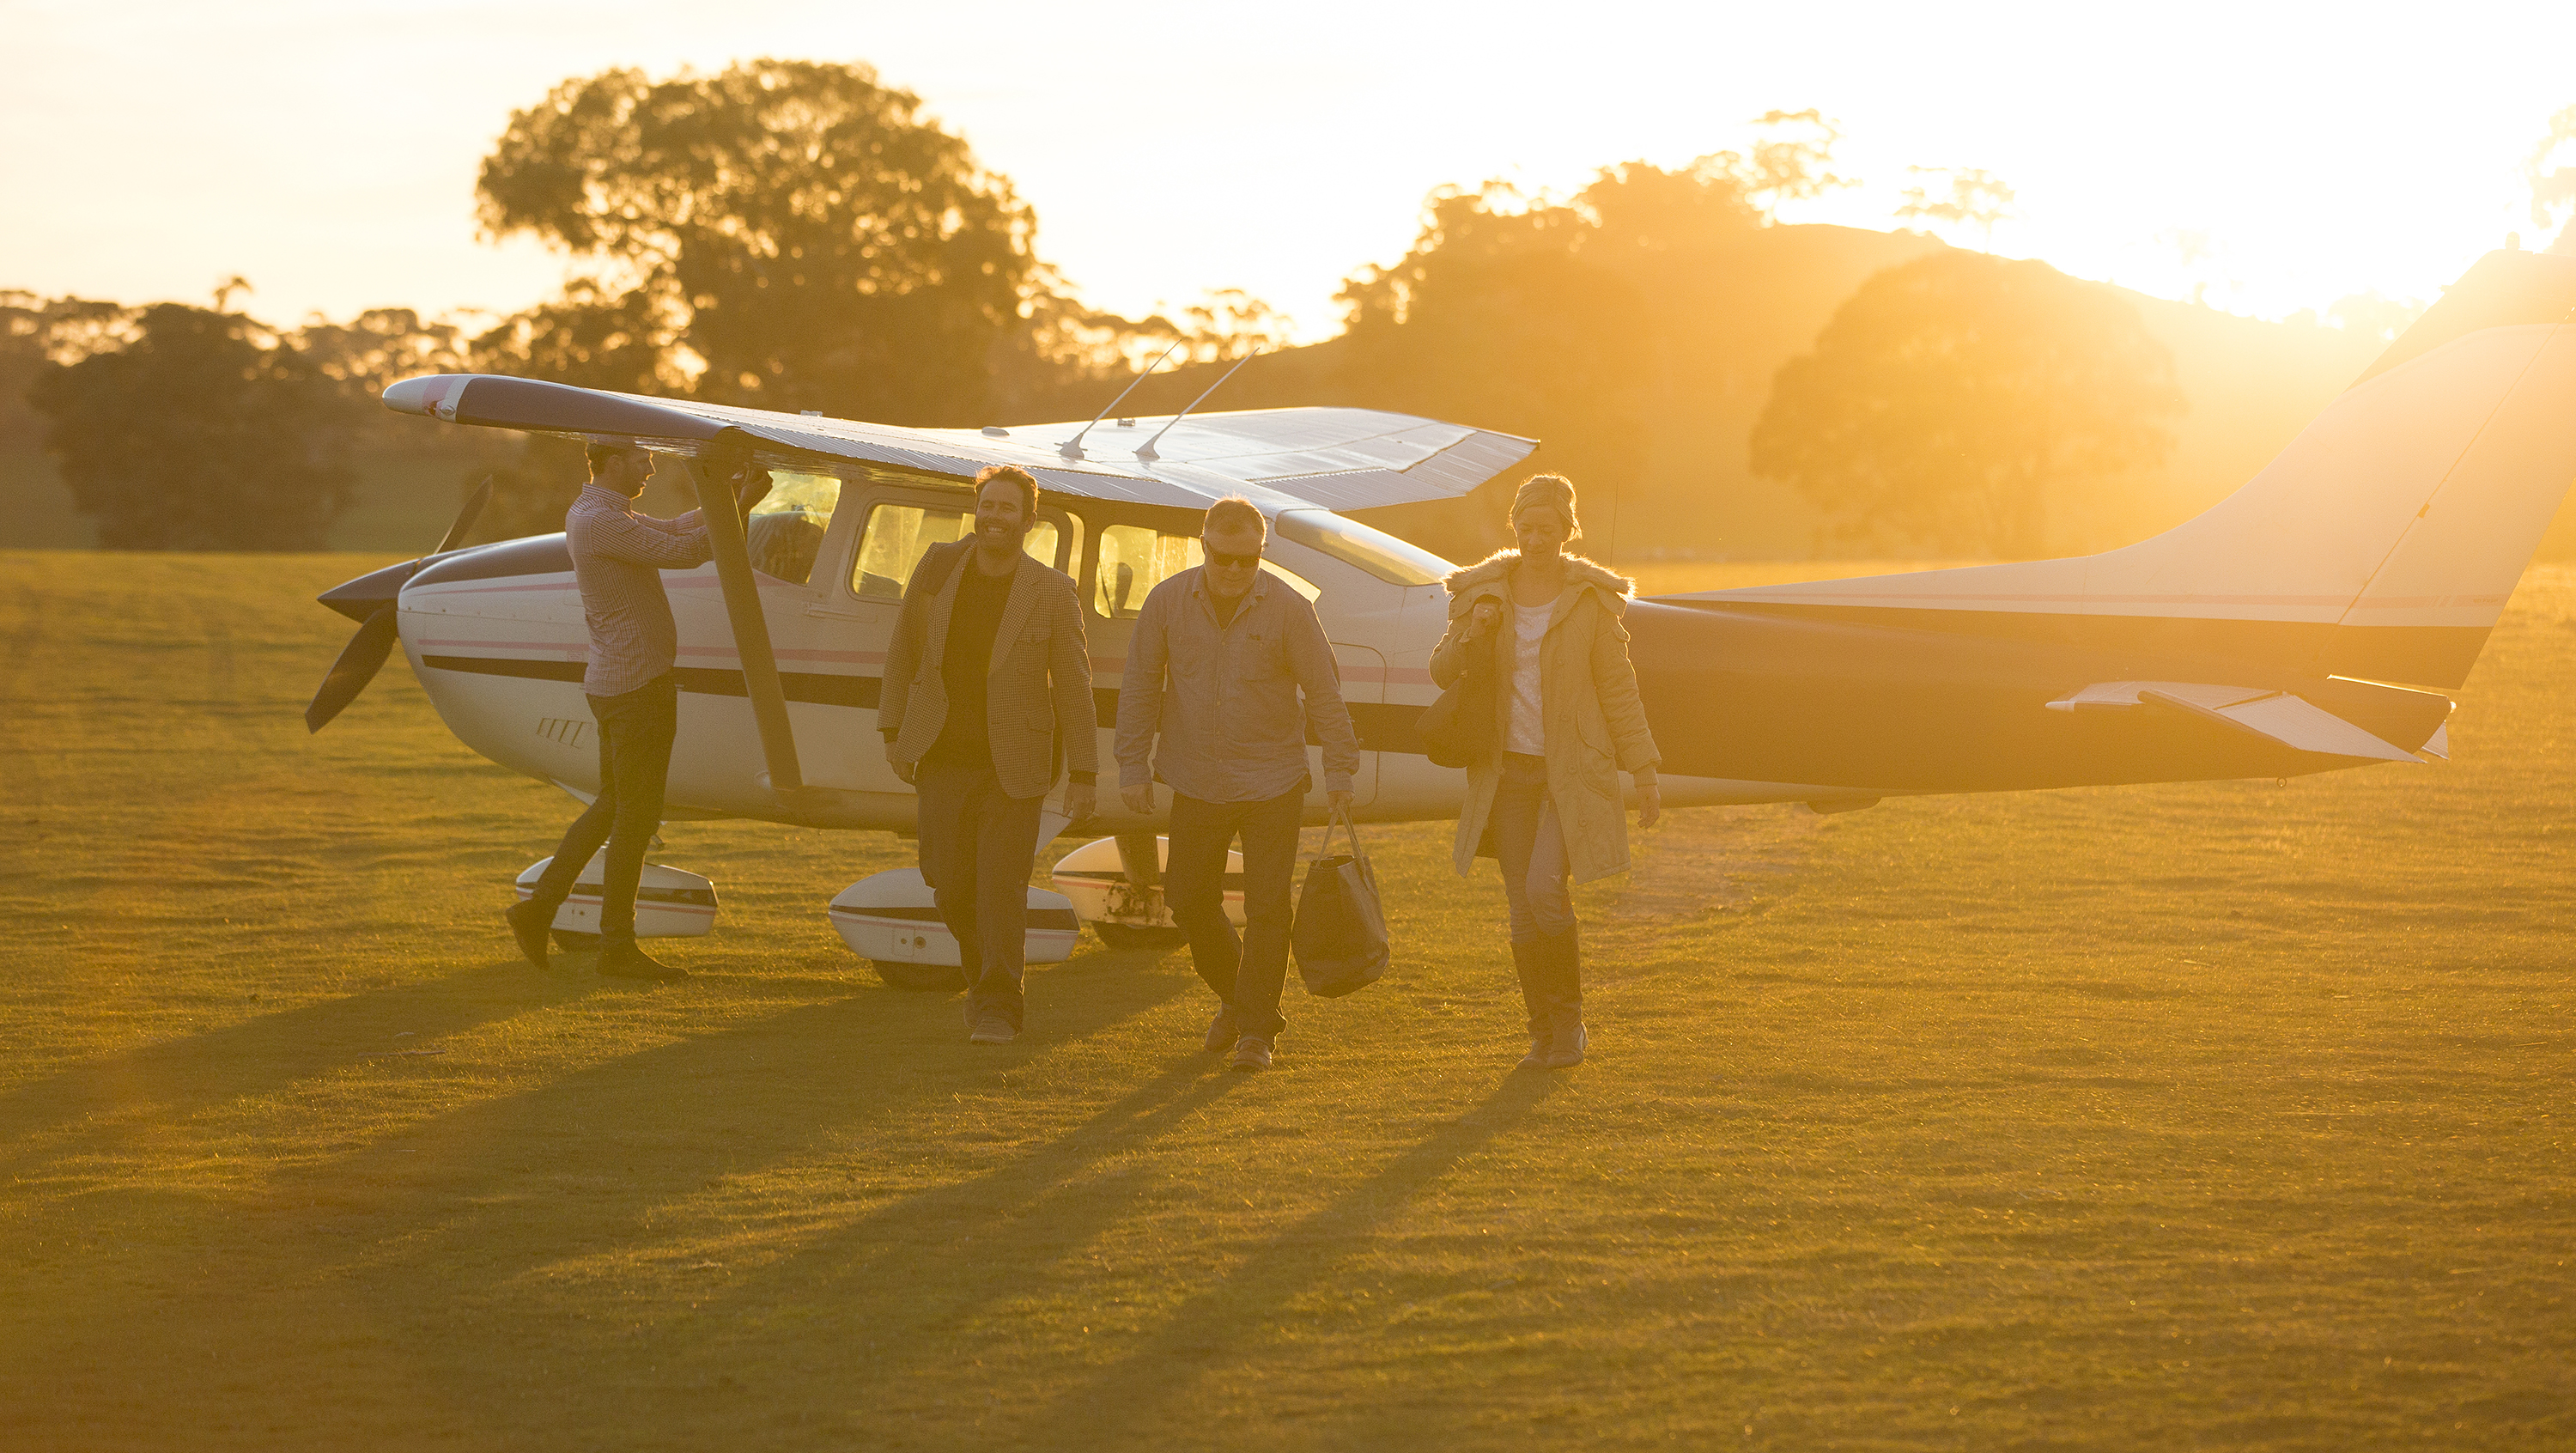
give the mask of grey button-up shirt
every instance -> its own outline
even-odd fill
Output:
[[[1284,795],[1308,781],[1307,729],[1322,743],[1327,791],[1349,790],[1359,764],[1356,737],[1340,694],[1336,660],[1312,605],[1281,581],[1262,571],[1230,621],[1221,626],[1204,584],[1204,567],[1194,567],[1156,585],[1141,608],[1125,662],[1115,743],[1122,788],[1148,784],[1158,774],[1179,793],[1208,802],[1260,801]]]
[[[595,484],[586,484],[566,514],[566,531],[589,638],[589,654],[582,687],[587,695],[605,697],[632,692],[673,668],[676,658],[676,628],[660,576],[662,568],[689,569],[713,558],[700,510],[667,520],[635,513],[629,497]]]

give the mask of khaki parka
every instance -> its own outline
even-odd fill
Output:
[[[1572,879],[1580,883],[1623,872],[1630,864],[1620,771],[1651,776],[1659,757],[1639,696],[1623,620],[1634,582],[1582,557],[1568,557],[1568,585],[1556,601],[1540,651],[1541,692],[1549,795],[1564,832]],[[1510,705],[1514,633],[1509,578],[1519,552],[1506,550],[1447,576],[1449,626],[1429,661],[1433,681],[1445,689],[1460,679],[1467,667],[1473,608],[1479,600],[1496,600],[1504,614],[1483,647],[1494,652],[1498,743],[1506,737]],[[1501,774],[1499,756],[1468,768],[1468,788],[1452,850],[1456,869],[1464,877],[1479,854],[1491,855],[1484,841]]]

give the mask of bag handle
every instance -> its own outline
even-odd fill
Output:
[[[1346,807],[1336,807],[1329,810],[1326,835],[1319,845],[1318,859],[1330,856],[1330,847],[1335,826],[1340,827],[1348,838],[1354,860],[1365,866],[1368,862],[1368,857],[1356,834],[1355,825]]]

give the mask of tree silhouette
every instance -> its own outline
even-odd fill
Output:
[[[1948,178],[1947,191],[1936,200],[1931,186],[1917,185],[1903,191],[1903,201],[1894,214],[1897,218],[1975,227],[1990,242],[1994,225],[2011,215],[2015,191],[1991,173],[1979,169],[1908,167],[1909,174],[1930,178]]]
[[[347,414],[340,390],[301,349],[242,314],[167,303],[146,308],[133,320],[130,338],[39,374],[28,391],[29,403],[50,421],[46,439],[80,511],[97,519],[102,546],[128,549],[315,550],[350,494],[355,475],[346,464]]]
[[[2553,225],[2561,210],[2570,211],[2570,219],[2548,251],[2560,254],[2576,254],[2576,106],[2566,107],[2551,117],[2549,130],[2526,161],[2525,173],[2532,189],[2532,217],[2543,227]]]
[[[1791,482],[1849,538],[1896,535],[1948,550],[2026,557],[2042,553],[2051,492],[2072,485],[2101,485],[2166,457],[2174,442],[2170,425],[2184,410],[2169,352],[2146,332],[2131,306],[2106,286],[2073,280],[2044,264],[1949,250],[1873,276],[1835,312],[1809,352],[1782,366],[1749,442],[1754,472]]]
[[[513,322],[514,339],[540,374],[608,373],[629,387],[687,382],[701,398],[910,424],[980,423],[990,351],[1019,324],[1023,288],[1031,275],[1033,217],[1002,177],[979,168],[963,140],[921,117],[918,97],[883,86],[866,66],[760,59],[656,82],[625,68],[563,82],[538,105],[515,113],[478,176],[479,219],[489,235],[534,234],[593,264],[559,301]]]

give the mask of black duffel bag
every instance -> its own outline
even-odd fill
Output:
[[[1418,716],[1415,730],[1429,761],[1441,767],[1469,767],[1490,760],[1497,748],[1497,703],[1493,646],[1491,641],[1470,641],[1465,673]]]
[[[1346,810],[1335,810],[1300,893],[1291,930],[1291,944],[1299,973],[1309,994],[1329,998],[1350,994],[1381,978],[1390,960],[1389,939],[1374,874]],[[1338,855],[1329,851],[1335,826],[1349,837],[1350,852]]]

